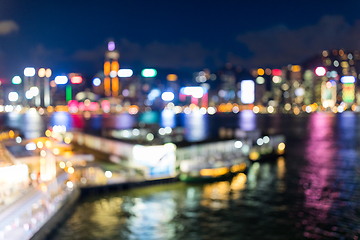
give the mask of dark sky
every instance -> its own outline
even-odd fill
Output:
[[[245,67],[278,67],[291,63],[297,63],[320,52],[324,49],[341,48],[348,50],[360,49],[360,19],[359,15],[360,1],[231,1],[227,0],[215,1],[176,1],[138,0],[88,1],[67,0],[57,1],[35,0],[0,0],[0,78],[9,78],[17,74],[22,74],[23,68],[28,66],[53,68],[55,74],[75,72],[92,75],[101,70],[108,39],[114,39],[121,54],[120,66],[134,68],[149,67],[190,70],[200,70],[204,68],[216,69],[228,62]]]

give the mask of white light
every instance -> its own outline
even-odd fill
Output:
[[[30,90],[27,90],[25,94],[26,99],[30,100],[31,98],[32,100],[33,96]]]
[[[207,109],[208,113],[208,114],[212,115],[216,113],[216,109],[214,107],[210,107]]]
[[[22,142],[22,138],[19,136],[17,136],[15,140],[17,143],[21,143]]]
[[[115,71],[111,71],[109,75],[110,75],[111,78],[115,78],[117,76],[117,72]]]
[[[243,144],[241,141],[237,141],[234,143],[234,147],[239,149],[240,148],[244,145]]]
[[[160,128],[158,131],[159,134],[161,135],[165,135],[165,129],[164,128]]]
[[[36,180],[37,177],[35,173],[31,173],[30,176],[30,177],[32,180]]]
[[[30,88],[30,93],[31,91],[32,96],[37,96],[39,93],[39,88],[35,86],[34,86]]]
[[[306,93],[305,92],[304,88],[297,88],[297,90],[296,88],[294,92],[296,96],[302,96]]]
[[[17,101],[19,97],[17,92],[10,92],[8,95],[8,97],[9,101],[13,102]]]
[[[15,84],[19,84],[23,81],[22,80],[19,76],[14,76],[12,79],[12,83]]]
[[[96,86],[100,86],[101,82],[100,78],[94,78],[93,81],[93,85]]]
[[[154,139],[154,135],[152,133],[148,133],[146,136],[146,138],[148,141],[152,141]]]
[[[344,111],[344,107],[342,106],[338,106],[337,109],[338,112],[341,113]]]
[[[139,129],[134,129],[133,128],[132,133],[134,136],[139,136],[140,133]]]
[[[308,113],[310,113],[312,110],[310,106],[306,106],[305,111]]]
[[[163,101],[172,101],[174,98],[174,94],[171,92],[166,92],[162,93],[161,97]]]
[[[66,76],[58,76],[56,77],[55,78],[55,83],[58,85],[62,85],[67,83],[68,81],[68,77]]]
[[[165,126],[165,130],[164,128],[166,134],[170,134],[172,132],[172,128],[168,126],[166,128]]]
[[[327,72],[325,68],[323,67],[317,67],[315,70],[315,74],[318,76],[324,76],[326,73]]]
[[[260,84],[260,85],[265,83],[265,79],[264,78],[259,76],[259,77],[256,78],[256,83]]]
[[[26,150],[31,151],[31,150],[35,150],[37,147],[35,143],[33,142],[31,142],[25,145]]]
[[[67,181],[67,183],[66,184],[68,188],[72,189],[74,185],[73,184],[71,181]]]
[[[342,77],[341,77],[340,81],[342,81],[340,82],[344,84],[347,83],[354,83],[356,80],[354,76],[344,76]]]
[[[270,139],[268,136],[264,136],[263,138],[263,142],[266,144],[269,143]]]
[[[193,87],[185,87],[180,90],[181,93],[188,96],[193,96],[195,98],[200,98],[204,95],[204,91],[203,87],[195,86],[191,86]]]
[[[241,102],[245,104],[249,104],[253,103],[255,99],[255,95],[254,93],[255,89],[255,85],[253,81],[251,80],[243,80],[241,83]]]
[[[118,72],[118,77],[131,77],[133,74],[133,70],[129,69],[120,69]]]
[[[205,115],[207,112],[206,108],[202,107],[201,109],[200,107],[200,114]]]
[[[257,139],[257,145],[259,145],[259,146],[263,145],[264,142],[262,138],[258,138],[260,139]]]
[[[11,105],[6,105],[5,108],[5,112],[12,112],[14,109],[15,108]]]
[[[111,178],[112,176],[112,172],[111,171],[107,171],[106,170],[105,175],[107,178]]]
[[[24,76],[29,77],[33,77],[35,74],[36,73],[35,68],[31,67],[26,67],[24,70]]]

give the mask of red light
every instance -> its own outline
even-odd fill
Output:
[[[272,71],[272,75],[275,76],[281,76],[282,74],[282,70],[278,69],[273,69]]]
[[[72,76],[70,80],[72,84],[78,84],[82,83],[83,79],[81,76]]]
[[[325,68],[323,67],[317,67],[315,70],[315,74],[318,76],[324,76],[326,73],[327,72]]]

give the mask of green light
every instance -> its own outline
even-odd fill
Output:
[[[70,102],[68,101],[72,100],[72,89],[71,85],[67,85],[66,88],[66,102]]]
[[[16,85],[21,84],[22,80],[19,76],[14,76],[12,79],[12,83]]]
[[[155,77],[157,75],[157,71],[154,69],[143,69],[141,73],[142,76],[146,78]]]

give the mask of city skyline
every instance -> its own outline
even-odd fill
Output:
[[[340,3],[324,6],[319,3],[313,3],[312,7],[306,5],[263,3],[250,3],[246,5],[230,2],[221,5],[215,2],[186,4],[169,3],[163,4],[156,1],[150,4],[140,1],[136,3],[120,3],[109,1],[104,4],[87,4],[64,2],[61,6],[52,3],[4,1],[0,10],[0,78],[9,79],[27,66],[51,68],[59,72],[53,74],[73,72],[81,72],[88,75],[93,75],[102,69],[107,40],[114,40],[121,55],[119,64],[123,67],[153,67],[157,68],[196,71],[206,68],[220,68],[228,62],[247,68],[268,67],[280,67],[286,64],[297,64],[325,49],[340,48],[350,51],[360,49],[359,45],[356,41],[360,26],[355,14],[351,14],[359,4],[353,1],[344,6]],[[110,5],[112,9],[119,9],[119,14],[107,13]]]

